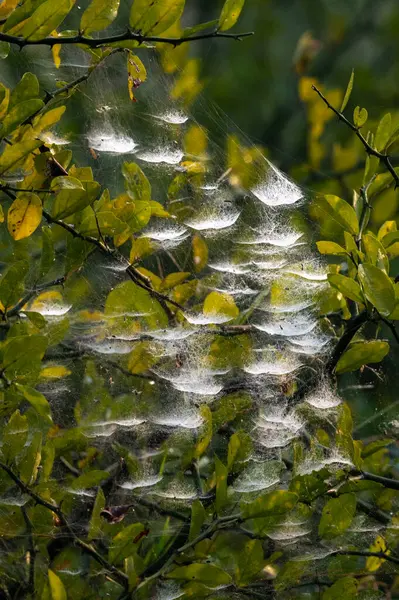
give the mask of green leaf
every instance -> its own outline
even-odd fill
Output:
[[[320,208],[335,222],[346,230],[355,235],[357,235],[359,231],[359,223],[355,211],[352,206],[342,199],[333,195],[327,195],[319,201]]]
[[[10,49],[11,47],[9,42],[0,42],[0,59],[5,59],[9,55]]]
[[[51,593],[51,600],[67,600],[67,594],[64,586],[61,580],[53,571],[49,569],[48,571],[48,575]]]
[[[42,145],[42,141],[35,139],[27,139],[18,143],[6,146],[4,151],[0,157],[0,175],[2,175],[8,171],[18,166],[18,163],[34,150]]]
[[[45,337],[41,335],[28,335],[26,336],[18,336],[10,338],[6,343],[4,350],[2,367],[5,371],[6,377],[12,381],[17,380],[31,383],[31,380],[36,380],[40,372],[41,362],[47,347],[47,341]]]
[[[384,316],[388,316],[395,309],[395,290],[391,280],[384,271],[373,265],[368,263],[362,263],[358,269],[358,277],[363,289],[363,292],[365,296],[374,307]]]
[[[261,541],[256,539],[254,540],[250,540],[246,543],[244,548],[239,554],[235,571],[235,578],[238,586],[244,586],[253,582],[256,577],[265,565],[263,547]]]
[[[44,395],[35,389],[28,386],[23,385],[19,384],[14,384],[19,391],[24,397],[33,407],[39,415],[43,417],[46,421],[52,424],[52,419],[50,406],[47,400]]]
[[[343,112],[346,107],[352,92],[354,81],[354,70],[352,70],[351,76],[345,93],[341,107],[340,112]]]
[[[216,500],[215,504],[217,513],[219,516],[227,502],[227,480],[228,470],[226,466],[221,462],[217,456],[215,456],[215,464],[216,486]]]
[[[26,72],[12,91],[10,97],[9,107],[9,111],[17,105],[31,99],[38,97],[40,91],[38,78],[33,74],[29,72]]]
[[[204,453],[208,447],[212,439],[212,413],[208,405],[202,405],[200,408],[200,413],[203,420],[203,425],[199,440],[198,441],[194,450],[194,455],[197,459],[201,457]]]
[[[297,503],[298,497],[295,493],[284,490],[279,490],[261,496],[251,503],[241,505],[242,518],[247,519],[261,517],[266,517],[280,515],[290,511],[295,505]]]
[[[96,487],[108,479],[109,479],[110,475],[109,471],[96,470],[92,470],[85,473],[76,478],[71,485],[71,489],[75,490],[88,489],[94,487]]]
[[[38,6],[38,7],[24,25],[19,34],[26,39],[33,41],[42,39],[50,34],[59,26],[71,10],[74,5],[76,0],[57,0],[56,4],[53,0],[48,0]]]
[[[367,256],[368,262],[384,270],[389,275],[389,260],[383,245],[377,238],[373,233],[363,234],[362,240],[362,244]]]
[[[247,392],[235,392],[237,393],[227,394],[221,398],[217,404],[216,410],[213,413],[213,428],[215,432],[223,425],[232,421],[239,415],[249,409],[252,405],[252,398]]]
[[[189,536],[189,541],[194,540],[200,534],[201,530],[206,518],[206,512],[200,500],[196,499],[191,506],[191,516]]]
[[[344,494],[336,498],[330,499],[323,508],[322,515],[319,524],[318,531],[320,536],[325,539],[331,539],[344,533],[351,524],[356,511],[356,498],[355,494]]]
[[[11,462],[15,461],[25,445],[28,434],[28,421],[26,416],[21,416],[20,411],[16,410],[11,416],[7,424],[3,429],[1,443],[1,451],[5,461],[7,462]]]
[[[150,293],[135,284],[131,281],[125,281],[114,288],[110,293],[107,298],[105,306],[105,314],[109,316],[113,315],[118,316],[133,314],[143,314],[143,318],[152,329],[160,329],[168,327],[168,320],[166,314],[157,300],[151,297]]]
[[[129,23],[131,28],[146,35],[149,34],[157,36],[168,29],[172,25],[181,17],[185,4],[185,0],[134,0],[131,10]]]
[[[160,357],[159,347],[154,342],[148,341],[142,341],[136,343],[128,356],[128,369],[133,374],[137,374],[144,373],[158,362]]]
[[[328,274],[328,280],[331,285],[344,295],[343,296],[360,303],[364,303],[364,300],[361,288],[357,282],[350,278],[339,274]]]
[[[18,127],[34,114],[38,112],[44,105],[43,101],[39,99],[30,99],[18,104],[10,111],[4,119],[0,131],[0,137],[4,138]]]
[[[121,170],[125,180],[125,187],[130,197],[134,200],[151,200],[151,184],[142,170],[136,163],[129,163],[125,162]]]
[[[25,261],[16,261],[11,265],[0,279],[0,301],[4,308],[4,309],[8,309],[18,301],[25,290],[24,281],[29,269],[29,264]]]
[[[342,254],[347,255],[348,251],[338,244],[334,242],[328,241],[318,241],[316,244],[320,254],[333,255],[340,255]]]
[[[28,444],[25,444],[23,453],[21,455],[19,462],[19,473],[21,480],[31,486],[36,481],[41,460],[42,442],[42,433],[39,431],[35,431],[31,436]]]
[[[381,362],[388,353],[389,351],[389,344],[384,341],[364,341],[362,342],[352,344],[349,348],[341,357],[337,365],[336,370],[337,373],[343,373],[353,371],[358,369],[365,364],[376,363]]]
[[[305,574],[309,567],[309,561],[299,560],[295,561],[293,560],[285,562],[280,569],[274,582],[274,586],[277,592],[282,591],[288,588],[295,587],[295,585],[299,584],[302,578]]]
[[[148,224],[151,217],[151,205],[149,200],[133,200],[129,194],[122,194],[116,198],[114,202],[115,210],[115,214],[121,222],[127,224],[130,230],[130,233],[134,233],[139,231]]]
[[[368,118],[368,111],[364,108],[360,108],[358,105],[354,110],[353,117],[354,125],[359,128],[361,128],[366,122]]]
[[[229,585],[232,580],[230,575],[215,565],[211,564],[201,564],[193,563],[187,566],[179,567],[168,573],[166,577],[170,579],[193,581],[199,582],[205,585],[213,588],[224,585]]]
[[[182,37],[186,38],[197,34],[201,32],[206,30],[215,28],[218,24],[218,20],[217,19],[203,23],[201,23],[192,27],[189,27],[184,29]]]
[[[52,229],[46,225],[41,228],[42,238],[42,250],[40,263],[39,270],[39,276],[43,277],[49,272],[52,267],[54,263],[55,258],[55,254],[53,238]]]
[[[323,593],[322,600],[355,600],[358,596],[357,592],[358,586],[357,580],[351,577],[344,577],[337,581]]]
[[[392,120],[391,115],[392,114],[388,113],[383,116],[378,125],[374,140],[374,146],[377,150],[381,152],[385,147],[390,137],[391,133],[392,125]]]
[[[136,523],[129,525],[123,529],[113,538],[112,543],[109,549],[109,559],[111,563],[119,563],[129,556],[136,553],[138,546],[138,542],[136,539],[145,528],[142,523]]]
[[[83,14],[80,23],[80,29],[82,34],[86,35],[94,31],[100,31],[106,28],[115,20],[119,8],[120,0],[93,0]]]
[[[92,236],[97,238],[101,235],[106,236],[113,236],[123,232],[126,226],[125,223],[116,217],[112,212],[108,211],[96,213],[94,213],[84,218],[79,228],[80,233],[86,236]]]
[[[218,29],[221,31],[226,31],[232,28],[236,23],[244,6],[245,0],[226,0],[221,13],[219,20],[219,25]]]

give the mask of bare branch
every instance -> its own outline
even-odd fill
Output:
[[[114,36],[108,36],[100,38],[92,38],[81,35],[56,37],[52,36],[37,40],[30,40],[22,37],[10,35],[5,33],[0,33],[0,41],[7,42],[18,46],[22,48],[26,46],[39,45],[43,45],[52,47],[55,45],[84,45],[92,48],[96,48],[113,45],[127,41],[135,41],[139,44],[152,43],[162,43],[171,45],[175,47],[185,43],[202,40],[220,38],[225,38],[240,41],[244,38],[254,35],[254,32],[235,33],[227,33],[216,31],[201,34],[178,38],[171,38],[147,35],[132,31],[128,28],[126,31]]]

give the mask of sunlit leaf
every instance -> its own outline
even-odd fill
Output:
[[[138,545],[136,538],[145,528],[142,523],[135,523],[125,527],[113,538],[112,543],[109,549],[109,559],[111,563],[120,563],[125,558],[133,554],[137,551]]]
[[[387,316],[392,312],[395,306],[395,292],[394,287],[390,279],[384,271],[373,265],[368,263],[364,263],[359,266],[358,273],[359,280],[362,286],[364,295],[369,301],[382,315]]]
[[[24,385],[16,384],[17,388],[24,397],[33,407],[37,412],[40,415],[47,421],[52,423],[51,410],[48,402],[44,395],[38,391],[33,388]]]
[[[7,219],[7,225],[11,236],[17,241],[30,236],[36,230],[40,223],[42,218],[42,204],[40,199],[36,194],[25,192],[20,194],[14,201],[9,209]]]
[[[351,76],[349,81],[340,110],[340,112],[343,112],[347,105],[351,95],[353,87],[354,81],[354,70],[352,70]]]
[[[50,34],[55,29],[59,26],[70,11],[74,5],[76,0],[58,0],[55,5],[53,0],[46,0],[45,2],[38,6],[31,16],[26,22],[21,30],[20,35],[30,40],[38,40],[43,38]]]
[[[392,128],[392,121],[391,114],[387,113],[380,121],[378,125],[374,140],[374,146],[378,151],[382,151],[385,147],[390,137]]]
[[[329,283],[346,297],[356,302],[364,303],[364,298],[359,284],[355,281],[349,277],[344,276],[340,274],[329,274],[328,279]]]
[[[53,600],[67,600],[67,594],[64,586],[60,578],[53,571],[49,569],[48,572],[49,584],[50,582],[51,598]]]
[[[182,14],[186,0],[134,0],[131,10],[129,23],[131,28],[146,35],[149,34],[157,36],[168,29],[173,23],[179,19]]]
[[[338,536],[345,532],[352,522],[356,509],[356,496],[353,494],[343,494],[337,498],[331,498],[324,506],[318,528],[319,534],[322,538],[330,539]]]
[[[241,505],[242,518],[247,519],[259,517],[263,517],[280,514],[283,514],[292,510],[297,502],[298,498],[295,493],[283,490],[279,490],[258,497],[257,499],[250,503]]]
[[[336,368],[336,373],[344,373],[358,369],[363,365],[381,362],[388,353],[389,351],[389,344],[384,341],[371,341],[356,343],[352,344],[340,358]]]
[[[231,29],[236,23],[240,15],[244,5],[245,0],[226,0],[221,13],[219,20],[219,31],[225,31]]]
[[[120,0],[92,0],[88,7],[84,12],[80,22],[80,29],[83,35],[96,31],[102,30],[109,26],[115,19],[119,8]]]
[[[354,110],[353,116],[353,120],[356,127],[361,128],[366,122],[368,118],[368,111],[364,108],[360,108],[358,105]]]

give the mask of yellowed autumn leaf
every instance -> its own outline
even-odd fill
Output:
[[[147,78],[147,73],[146,69],[144,65],[138,56],[129,53],[128,56],[127,66],[128,72],[128,86],[129,96],[132,101],[136,101],[134,94],[134,90],[138,88]]]
[[[19,195],[14,201],[8,211],[7,224],[10,235],[17,241],[28,237],[36,230],[40,223],[42,218],[42,204],[40,198],[35,194],[27,192]]]
[[[61,365],[55,365],[53,366],[44,367],[41,371],[39,375],[43,378],[52,379],[56,379],[60,378],[65,377],[71,374],[71,371],[67,368]]]
[[[192,240],[193,258],[195,272],[199,272],[206,266],[208,259],[208,248],[206,243],[199,235],[195,235]]]

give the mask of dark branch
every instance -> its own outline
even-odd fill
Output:
[[[330,555],[342,555],[357,556],[369,558],[370,557],[374,557],[389,561],[395,564],[399,565],[399,558],[393,556],[384,552],[359,551],[353,550],[338,550],[331,553]]]
[[[353,318],[348,323],[344,333],[339,340],[330,358],[327,363],[326,368],[327,372],[332,375],[341,357],[357,332],[367,321],[369,316],[367,311],[365,310]]]
[[[78,546],[111,573],[116,581],[125,588],[128,586],[128,578],[124,573],[111,564],[98,553],[92,545],[88,544],[79,538],[74,532],[63,513],[58,505],[50,503],[37,494],[16,475],[9,466],[1,462],[0,463],[0,468],[3,469],[14,482],[22,492],[28,495],[39,505],[40,505],[54,513],[58,518],[61,524],[65,529],[72,540]]]
[[[104,46],[109,46],[128,41],[135,41],[139,44],[152,43],[162,43],[169,44],[175,47],[185,43],[202,40],[218,38],[226,38],[241,41],[244,37],[252,36],[255,32],[235,33],[225,33],[217,31],[185,37],[177,38],[165,38],[138,33],[127,29],[126,31],[114,36],[108,36],[101,38],[90,38],[82,35],[70,36],[49,37],[38,40],[30,40],[22,37],[10,35],[5,33],[0,33],[0,41],[7,42],[18,46],[22,48],[26,46],[37,45],[44,45],[52,47],[56,45],[71,45],[75,44],[84,45],[93,48],[98,48]]]
[[[334,108],[320,90],[316,86],[312,85],[312,89],[316,92],[330,110],[334,112],[335,115],[353,131],[362,143],[368,155],[377,157],[382,161],[386,168],[390,173],[395,183],[395,188],[399,186],[399,177],[391,163],[390,156],[379,151],[372,147],[357,127],[346,118],[343,113]]]

